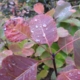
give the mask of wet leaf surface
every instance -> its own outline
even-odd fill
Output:
[[[74,69],[63,73],[58,76],[57,80],[80,80],[80,70],[76,69]]]
[[[51,17],[47,15],[41,14],[43,15],[38,15],[33,18],[30,22],[29,24],[31,31],[32,35],[32,39],[38,43],[42,44],[46,44],[46,42],[49,46],[50,45],[54,42],[57,37],[57,33],[56,24],[52,17]]]
[[[2,69],[0,69],[0,80],[36,80],[37,68],[37,62],[35,60],[28,58],[24,58],[26,57],[11,55],[13,56],[9,56],[3,60],[2,65]]]

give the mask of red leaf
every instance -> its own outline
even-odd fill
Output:
[[[2,67],[2,69],[0,71],[0,80],[36,80],[37,66],[37,62],[32,59],[19,56],[12,55],[14,56],[10,56],[3,60]]]
[[[29,25],[30,23],[30,27],[32,35],[32,39],[38,43],[43,44],[48,43],[46,44],[50,45],[54,42],[57,37],[57,33],[56,24],[52,17],[51,17],[47,15],[41,14],[43,15],[38,15],[33,18],[30,22]]]
[[[36,3],[34,6],[34,11],[39,14],[43,14],[44,12],[44,5],[41,3]]]
[[[72,41],[73,41],[73,37],[70,35],[68,36],[63,38],[59,38],[58,43],[59,47],[62,48],[64,46],[66,47],[62,49],[66,54],[67,52],[67,54],[71,52],[73,48],[73,43],[68,44],[70,45],[65,46],[67,44]]]
[[[57,80],[80,80],[80,70],[78,69],[74,69],[63,73],[58,76]]]
[[[4,28],[6,37],[11,41],[16,42],[21,41],[29,37],[30,37],[30,30],[28,26],[28,24],[23,18],[19,17],[18,18],[14,18],[7,21],[4,26],[6,27]]]

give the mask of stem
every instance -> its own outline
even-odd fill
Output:
[[[52,55],[53,59],[53,64],[56,77],[58,76],[57,68],[56,65],[55,58],[55,54]]]

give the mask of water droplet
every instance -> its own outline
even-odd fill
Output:
[[[72,76],[72,73],[69,73],[70,76]]]
[[[45,34],[43,34],[43,37],[45,37]]]
[[[40,42],[40,40],[38,39],[36,39],[36,42]]]
[[[80,72],[77,73],[80,74]]]
[[[46,24],[43,24],[43,27],[46,27]]]
[[[37,19],[34,20],[37,21]]]
[[[36,27],[37,28],[38,28],[37,24]]]
[[[4,29],[5,32],[6,28],[6,26]]]
[[[31,34],[32,33],[35,31],[31,30]]]

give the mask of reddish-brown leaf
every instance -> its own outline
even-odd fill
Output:
[[[60,74],[57,79],[58,80],[80,80],[80,70],[78,69],[75,69],[68,71]]]
[[[12,55],[14,56],[9,56],[5,59],[3,61],[2,65],[2,69],[0,71],[0,80],[36,80],[37,68],[37,62],[36,61],[32,59],[19,56]]]
[[[44,12],[44,5],[41,3],[36,3],[34,6],[34,11],[39,14],[43,14]]]
[[[70,35],[69,36],[61,38],[59,38],[58,43],[58,44],[61,49],[64,45],[65,47],[62,49],[65,53],[69,54],[67,53],[70,53],[73,49],[73,43],[68,44],[70,45],[65,46],[65,45],[72,41],[73,41],[73,37]]]
[[[23,18],[19,17],[18,18],[14,18],[7,21],[4,26],[4,29],[6,37],[11,41],[16,42],[21,41],[25,39],[30,37],[30,31],[29,26],[27,22],[27,20],[26,22]]]
[[[21,52],[21,48],[20,47],[17,43],[12,43],[9,47],[10,51],[11,49],[13,53],[16,53]]]
[[[30,22],[31,23],[29,23],[32,35],[31,35],[33,40],[37,42],[38,43],[42,44],[46,44],[46,42],[49,46],[50,45],[54,42],[57,37],[57,33],[56,24],[52,17],[51,17],[47,15],[41,14],[43,15],[38,15],[33,18]]]
[[[22,49],[22,56],[27,57],[28,56],[32,56],[34,52],[35,52],[33,48],[26,48],[26,47]]]
[[[45,14],[53,17],[55,10],[53,7],[51,10],[46,13]]]

